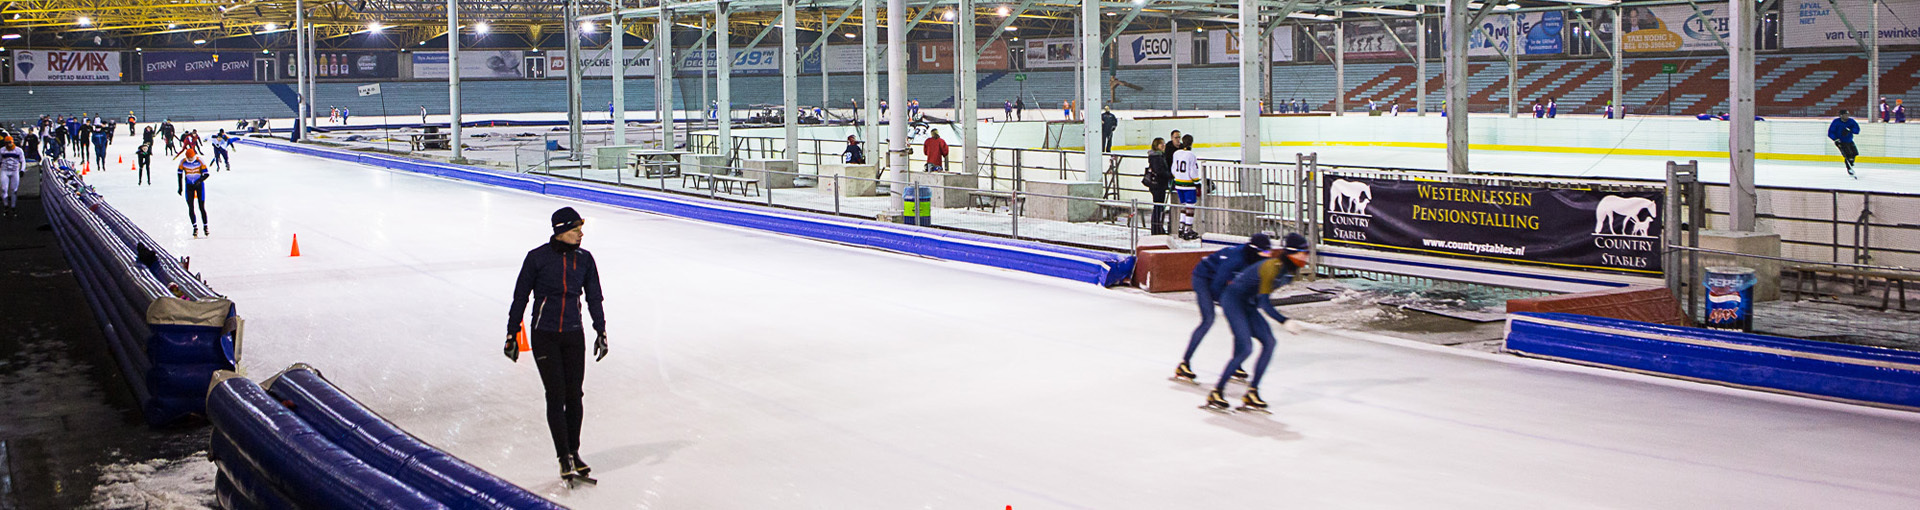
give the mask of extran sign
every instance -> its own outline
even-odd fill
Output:
[[[151,82],[224,81],[250,81],[254,79],[253,53],[226,53],[149,51],[140,54],[141,80]]]
[[[14,81],[47,82],[110,82],[121,81],[121,60],[119,52],[103,51],[25,50],[14,51]]]

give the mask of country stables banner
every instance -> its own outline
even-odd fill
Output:
[[[1661,195],[1657,192],[1629,192],[1477,185],[1380,179],[1324,174],[1322,241],[1329,244],[1576,269],[1638,274],[1661,275]]]
[[[1208,64],[1236,63],[1240,62],[1239,30],[1209,30],[1208,35]],[[1293,25],[1283,25],[1275,28],[1271,36],[1271,50],[1272,62],[1292,62],[1295,58]]]
[[[1781,14],[1783,46],[1791,48],[1849,46],[1856,45],[1855,39],[1864,39],[1873,22],[1868,0],[1837,0],[1838,10],[1824,0],[1799,0],[1783,5]],[[1920,0],[1881,0],[1880,5],[1877,46],[1920,44]],[[1850,21],[1853,31],[1847,28]]]
[[[1710,4],[1699,4],[1699,11],[1688,5],[1658,6],[1653,7],[1639,6],[1623,8],[1622,17],[1627,31],[1621,36],[1625,52],[1719,51],[1723,52],[1718,41],[1728,37],[1728,5],[1724,3]]]
[[[117,82],[122,80],[120,52],[106,51],[24,50],[15,50],[13,54],[13,77],[15,82]]]

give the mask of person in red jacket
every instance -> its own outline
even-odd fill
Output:
[[[949,145],[941,138],[937,130],[931,130],[930,138],[924,143],[924,150],[927,160],[926,170],[930,172],[938,172],[945,171],[946,159],[949,154]]]

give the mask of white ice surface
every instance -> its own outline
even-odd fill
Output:
[[[1263,390],[1276,414],[1222,416],[1198,410],[1203,392],[1166,380],[1195,321],[1189,305],[1043,277],[871,251],[245,147],[234,156],[242,171],[213,173],[208,189],[215,236],[193,240],[169,170],[141,188],[124,166],[89,177],[102,194],[236,301],[248,324],[243,368],[260,380],[293,362],[308,362],[373,409],[434,445],[575,508],[1141,508],[1913,508],[1920,505],[1920,420],[1917,416],[1540,362],[1318,332],[1283,339]],[[570,204],[589,218],[585,245],[600,260],[613,353],[587,370],[583,454],[602,484],[569,493],[556,485],[537,372],[529,359],[510,364],[500,354],[510,288],[523,253],[545,239],[548,214]],[[1230,346],[1222,322],[1194,364],[1206,378],[1217,374]],[[286,256],[296,233],[304,256]],[[124,136],[112,154],[132,152]]]

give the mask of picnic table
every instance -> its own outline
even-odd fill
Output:
[[[629,165],[634,171],[635,177],[672,177],[681,175],[680,167],[681,157],[693,153],[688,151],[650,150],[639,150],[631,152],[633,160]]]

